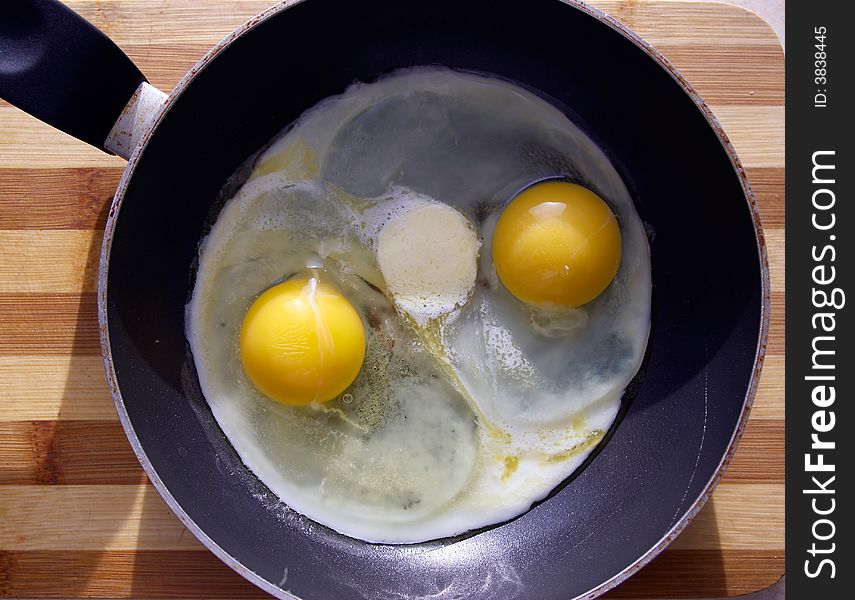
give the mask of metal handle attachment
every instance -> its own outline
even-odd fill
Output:
[[[0,97],[45,122],[94,146],[127,158],[165,96],[147,83],[144,76],[128,57],[109,39],[90,23],[56,0],[17,0],[0,2]]]

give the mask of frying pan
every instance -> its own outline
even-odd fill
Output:
[[[574,0],[436,0],[414,3],[397,0],[315,0],[277,5],[248,22],[208,53],[166,97],[148,84],[126,56],[89,24],[52,0],[23,0],[0,7],[0,95],[34,115],[91,144],[130,158],[110,210],[101,256],[98,301],[102,348],[107,377],[123,427],[149,478],[178,517],[216,555],[250,581],[275,596],[312,599],[473,598],[592,598],[612,588],[650,561],[685,527],[709,496],[741,435],[754,394],[765,349],[769,309],[768,267],[757,210],[743,170],[729,142],[704,103],[677,71],[645,42],[610,17]],[[495,74],[530,87],[564,111],[602,147],[626,181],[649,232],[653,270],[652,330],[643,374],[624,397],[622,416],[584,467],[552,495],[515,520],[457,538],[405,546],[374,545],[347,538],[289,511],[244,467],[215,422],[201,394],[184,336],[184,308],[189,296],[198,244],[210,222],[213,201],[239,165],[306,109],[357,80],[370,81],[398,68],[431,64]]]

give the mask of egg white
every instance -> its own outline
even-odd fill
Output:
[[[409,543],[450,536],[513,518],[544,497],[579,466],[613,423],[625,388],[641,366],[649,329],[651,288],[649,254],[645,233],[625,185],[604,153],[559,110],[529,91],[498,79],[435,68],[402,71],[372,84],[358,84],[310,109],[256,158],[249,179],[222,209],[202,246],[193,294],[187,309],[187,333],[203,392],[216,419],[245,464],[289,507],[346,535],[374,542]],[[577,311],[555,315],[531,310],[508,294],[498,281],[491,260],[492,231],[503,204],[525,185],[547,177],[564,177],[592,188],[611,205],[622,230],[623,256],[617,277],[603,295]],[[369,340],[365,364],[355,383],[338,400],[306,408],[285,407],[262,396],[247,379],[240,364],[237,339],[242,318],[255,296],[277,282],[305,271],[320,275],[348,297],[362,317]],[[398,245],[409,240],[405,227],[416,210],[426,210],[448,225],[411,237],[424,247],[412,268],[395,253],[377,256],[384,234]],[[431,261],[431,251],[441,255],[443,227],[455,230],[456,260]],[[435,298],[425,297],[424,281],[450,281]]]

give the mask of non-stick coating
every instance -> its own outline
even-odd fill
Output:
[[[107,312],[115,371],[130,423],[153,469],[188,516],[222,549],[264,579],[305,599],[379,598],[572,598],[592,590],[623,571],[654,547],[694,504],[716,472],[740,420],[753,369],[762,319],[763,285],[755,228],[743,188],[725,149],[694,102],[658,63],[620,34],[588,14],[555,0],[433,0],[429,2],[310,0],[274,16],[234,42],[197,76],[166,114],[139,161],[120,208],[109,265]],[[198,245],[217,193],[239,164],[319,99],[342,92],[352,81],[371,81],[396,68],[428,64],[493,73],[532,86],[564,108],[608,153],[627,180],[650,231],[654,284],[653,328],[644,378],[614,434],[583,472],[558,493],[516,520],[463,539],[402,547],[380,547],[348,539],[261,499],[265,491],[230,449],[200,394],[184,338],[184,314]]]

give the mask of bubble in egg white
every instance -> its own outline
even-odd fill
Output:
[[[510,519],[524,512],[573,472],[614,422],[624,389],[641,366],[650,322],[650,264],[645,232],[625,185],[604,153],[560,111],[532,93],[502,80],[437,68],[404,70],[372,84],[354,84],[344,94],[320,102],[278,137],[256,160],[248,179],[222,209],[200,249],[199,269],[187,314],[187,332],[203,393],[216,419],[245,464],[282,500],[299,512],[342,533],[373,542],[410,543],[449,536]],[[620,222],[624,252],[615,282],[597,299],[577,311],[532,310],[503,289],[491,264],[492,232],[503,204],[528,184],[547,177],[564,177],[590,187],[608,202]],[[237,339],[242,319],[253,299],[273,284],[310,271],[342,291],[362,316],[368,340],[365,365],[353,385],[339,398],[322,405],[297,409],[265,399],[247,380],[240,362]],[[459,252],[472,266],[440,268],[453,261],[437,260],[443,248],[432,248],[432,235],[406,235],[419,211],[432,211],[438,222],[456,227]],[[379,252],[384,229],[393,242],[389,255]],[[442,293],[428,299],[424,291],[435,284]],[[408,264],[399,248],[407,248],[415,260]]]

